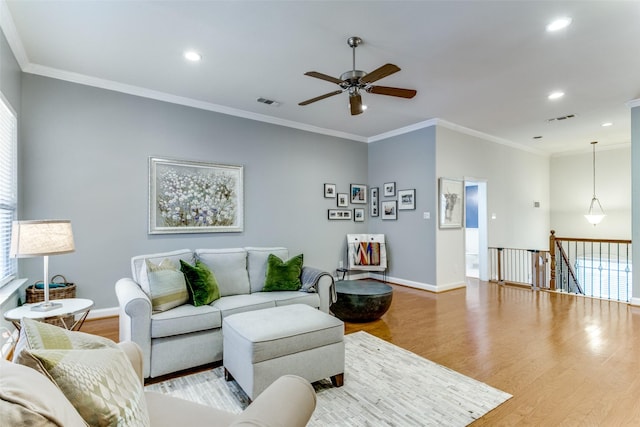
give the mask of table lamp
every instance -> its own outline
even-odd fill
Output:
[[[44,256],[44,301],[40,304],[32,306],[32,310],[37,311],[48,311],[59,307],[63,304],[57,303],[53,303],[49,301],[49,283],[48,260],[49,255],[55,255],[75,252],[73,236],[71,225],[69,220],[30,220],[28,221],[13,221],[12,226],[12,232],[10,256],[20,258],[26,258],[40,256]]]

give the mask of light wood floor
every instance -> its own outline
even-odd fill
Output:
[[[512,394],[514,397],[479,420],[473,425],[600,426],[640,425],[640,309],[624,304],[498,285],[470,279],[467,288],[436,294],[395,285],[391,309],[378,321],[362,324],[346,323],[346,333],[363,330],[459,372]],[[117,340],[117,318],[85,322],[82,330],[102,335]]]

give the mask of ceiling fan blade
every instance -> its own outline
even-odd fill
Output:
[[[362,113],[363,112],[361,95],[359,94],[355,94],[357,95],[350,95],[349,99],[350,101],[350,107],[351,115],[357,115]]]
[[[337,90],[311,99],[301,102],[297,105],[304,106],[320,100],[339,94],[343,93],[342,92],[341,90]]]
[[[360,79],[360,83],[368,84],[381,79],[388,76],[401,70],[400,68],[393,64],[388,63],[374,70],[366,75]]]
[[[400,88],[381,86],[372,86],[366,90],[370,93],[399,97],[406,98],[413,98],[417,94],[416,90]]]
[[[343,81],[337,78],[321,73],[314,71],[310,71],[305,73],[306,76],[314,77],[320,79],[334,83],[339,84],[343,83]]]

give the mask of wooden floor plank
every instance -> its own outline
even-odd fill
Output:
[[[380,320],[367,323],[346,323],[345,333],[363,330],[438,363],[512,394],[513,398],[473,424],[478,426],[547,425],[617,425],[638,425],[640,418],[640,309],[626,304],[505,286],[469,279],[467,288],[437,294],[395,285],[391,308]],[[96,333],[117,340],[118,318],[90,320],[84,324],[82,331]]]

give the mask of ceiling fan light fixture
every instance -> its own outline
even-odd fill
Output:
[[[341,91],[335,91],[300,102],[298,105],[304,106],[338,94],[346,91],[349,95],[349,108],[352,115],[357,115],[362,113],[367,108],[362,103],[361,92],[397,97],[408,99],[413,98],[417,92],[412,89],[408,89],[373,85],[373,83],[401,70],[394,64],[387,63],[368,73],[364,71],[356,69],[355,58],[355,48],[363,42],[361,38],[354,36],[347,39],[347,44],[352,48],[353,62],[352,69],[341,74],[339,79],[316,71],[309,71],[304,75],[316,78],[336,84],[341,88]]]

